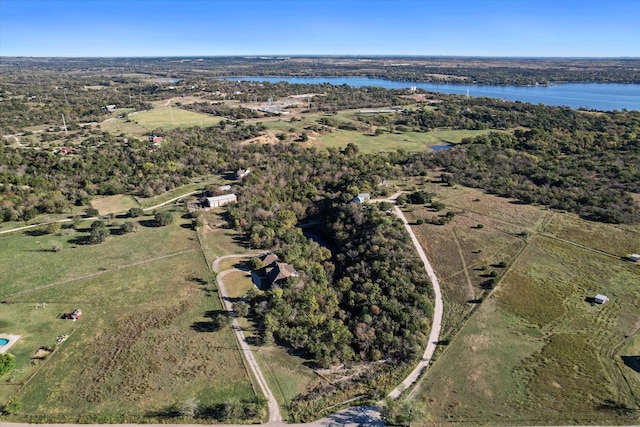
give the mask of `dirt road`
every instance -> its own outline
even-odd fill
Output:
[[[233,312],[232,304],[228,295],[223,279],[228,274],[237,271],[244,271],[234,268],[217,273],[217,285],[226,310],[233,316],[232,327],[247,365],[265,397],[267,397],[269,414],[269,423],[281,422],[282,418],[279,405],[268,385],[264,376],[244,335],[237,318]]]
[[[417,380],[420,375],[428,365],[432,357],[438,343],[442,323],[443,311],[443,303],[442,296],[438,280],[432,267],[424,251],[409,224],[406,218],[398,206],[394,206],[394,212],[403,222],[407,231],[411,237],[413,243],[425,267],[425,269],[433,285],[435,298],[434,305],[433,320],[428,342],[425,351],[421,360],[414,370],[389,394],[389,397],[396,398],[405,390]]]

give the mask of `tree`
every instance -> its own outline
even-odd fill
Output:
[[[130,233],[136,230],[136,224],[130,221],[126,221],[120,226],[120,230],[122,234],[125,234]]]
[[[10,354],[6,353],[4,354],[0,354],[0,377],[11,371],[15,368],[15,357]]]
[[[61,227],[61,225],[59,222],[55,221],[53,222],[47,223],[45,231],[49,234],[53,234],[58,233]]]
[[[89,217],[94,217],[99,215],[99,211],[96,209],[91,207],[86,209],[86,215]]]
[[[242,317],[246,317],[249,313],[249,306],[246,302],[240,301],[242,302],[237,302],[232,304],[233,311],[235,312],[237,316]]]
[[[144,215],[144,211],[143,209],[138,207],[133,207],[135,208],[130,208],[127,213],[127,215],[131,218],[139,217]]]
[[[169,212],[160,212],[155,215],[155,220],[156,226],[161,227],[163,227],[171,224],[174,220],[173,215]]]
[[[90,243],[94,244],[98,244],[104,242],[107,238],[109,235],[109,231],[106,227],[102,226],[103,227],[98,227],[92,228],[89,238]]]
[[[261,269],[264,265],[263,266],[263,262],[260,258],[256,257],[254,257],[249,260],[251,270],[257,270]]]
[[[51,244],[50,242],[52,252],[59,252],[63,249],[63,245],[61,242],[57,241],[51,241]]]

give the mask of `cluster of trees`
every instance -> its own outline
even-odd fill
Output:
[[[227,171],[240,142],[260,135],[264,128],[258,125],[245,125],[235,122],[209,128],[196,128],[163,132],[166,141],[160,148],[150,151],[134,146],[115,142],[84,145],[77,147],[78,155],[64,157],[40,150],[26,150],[0,145],[0,212],[0,221],[29,221],[39,214],[69,212],[71,205],[87,205],[91,197],[96,195],[135,194],[146,197],[163,193],[173,188],[189,183],[192,177]]]
[[[205,102],[194,102],[196,103],[180,105],[185,110],[193,111],[224,117],[235,120],[239,120],[257,118],[261,116],[256,110],[242,107],[229,107],[220,102],[215,103]]]

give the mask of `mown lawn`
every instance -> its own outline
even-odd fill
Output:
[[[255,394],[230,328],[217,329],[212,319],[221,309],[213,275],[203,256],[195,233],[189,226],[190,220],[182,219],[175,213],[176,222],[163,228],[141,226],[138,232],[125,235],[113,235],[100,245],[82,245],[68,241],[84,233],[56,238],[65,242],[61,252],[44,251],[40,248],[42,236],[14,234],[2,238],[0,261],[5,276],[0,288],[7,303],[0,311],[0,324],[5,332],[23,336],[9,351],[17,356],[18,372],[1,380],[0,403],[6,402],[10,395],[17,395],[22,400],[23,412],[30,420],[73,421],[122,421],[165,420],[174,416],[177,407],[189,399],[195,399],[203,413],[216,414],[227,401],[253,401]],[[59,314],[80,307],[85,315],[76,322],[60,319]],[[41,347],[52,351],[39,360],[34,358]],[[47,310],[35,309],[35,303],[48,303]],[[56,338],[64,334],[70,337],[58,344]]]

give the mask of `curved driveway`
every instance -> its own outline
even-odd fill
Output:
[[[240,271],[247,272],[237,268],[231,268],[218,273],[217,276],[217,285],[225,308],[232,318],[232,327],[241,350],[254,378],[255,378],[263,394],[267,398],[269,413],[269,423],[274,423],[281,422],[282,418],[279,405],[268,385],[264,376],[244,335],[243,331],[233,310],[231,301],[229,297],[223,280],[226,275],[233,272]],[[256,256],[256,254],[249,254],[245,255],[231,255],[217,258],[212,265],[213,270],[217,272],[220,260],[228,258],[244,258],[252,256]]]
[[[392,398],[398,398],[401,393],[414,383],[428,365],[438,344],[441,329],[443,313],[443,303],[442,296],[438,280],[432,267],[424,251],[409,224],[406,218],[398,206],[394,204],[394,212],[403,222],[422,261],[433,286],[435,299],[432,325],[427,346],[421,360],[414,370],[388,395]],[[387,201],[395,201],[395,199],[390,199]]]

